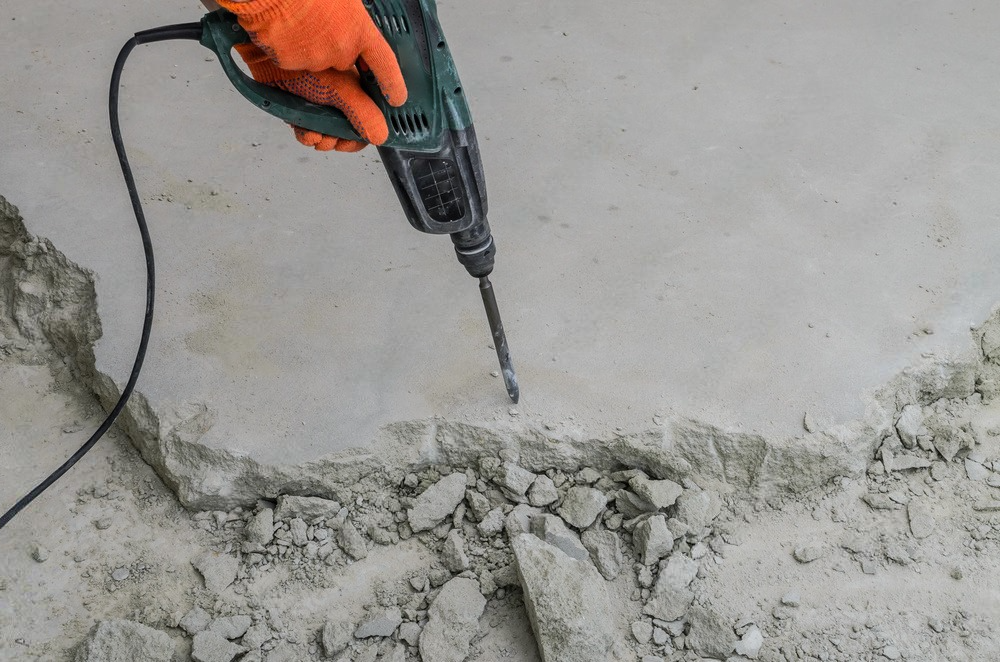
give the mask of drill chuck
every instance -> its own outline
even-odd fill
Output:
[[[458,260],[473,278],[480,278],[490,275],[493,271],[495,260],[495,244],[488,224],[484,218],[481,223],[466,231],[451,234]]]

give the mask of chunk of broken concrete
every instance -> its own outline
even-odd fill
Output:
[[[226,554],[220,554],[213,552],[205,552],[192,560],[192,564],[203,577],[206,589],[214,593],[219,593],[235,581],[238,569],[238,560]]]
[[[437,662],[463,662],[469,654],[469,647],[479,628],[479,620],[486,606],[486,600],[481,594],[479,584],[474,580],[462,577],[458,577],[446,582],[428,610],[428,620],[420,635],[419,642],[419,649],[422,659]]]
[[[195,606],[184,615],[179,623],[179,627],[190,635],[193,635],[206,629],[212,621],[210,614],[200,607]]]
[[[540,539],[557,548],[572,558],[578,560],[583,560],[589,558],[589,553],[582,543],[579,534],[569,529],[561,519],[554,515],[544,514],[533,517],[531,521],[531,532]]]
[[[590,558],[603,577],[610,581],[616,579],[621,573],[624,560],[620,545],[620,538],[615,534],[609,531],[592,528],[584,532],[581,536],[581,542],[590,554]]]
[[[731,624],[713,609],[700,606],[694,606],[689,610],[687,617],[690,627],[685,644],[701,656],[721,660],[727,659],[737,643]]]
[[[536,474],[530,472],[511,462],[504,462],[498,470],[495,482],[515,495],[523,497],[534,482],[536,478]]]
[[[507,516],[505,522],[505,532],[510,540],[523,533],[527,533],[531,531],[531,520],[536,516],[542,514],[541,509],[524,504],[518,504]]]
[[[208,630],[216,633],[227,639],[236,639],[243,636],[251,626],[252,620],[249,615],[236,615],[216,618],[208,625]]]
[[[827,551],[826,547],[821,543],[814,541],[798,547],[793,550],[793,556],[795,560],[801,563],[810,563],[826,555]]]
[[[371,612],[354,632],[354,637],[360,639],[375,637],[388,637],[392,635],[403,621],[402,613],[399,607],[391,607]]]
[[[135,622],[126,620],[109,620],[99,622],[90,632],[85,640],[77,650],[74,660],[78,662],[133,662],[140,659],[146,662],[171,662],[174,651],[174,643],[170,636],[163,632]]]
[[[319,519],[328,519],[336,517],[341,508],[341,504],[332,500],[316,497],[306,497],[286,495],[278,496],[277,504],[274,514],[274,519],[288,521],[297,517],[309,522]]]
[[[904,447],[912,450],[917,444],[917,436],[927,432],[923,425],[924,419],[922,409],[919,405],[911,404],[906,406],[902,409],[900,417],[896,423],[896,430]]]
[[[194,636],[191,656],[194,662],[231,662],[238,655],[248,651],[245,647],[234,644],[215,632],[203,631]]]
[[[607,617],[606,610],[609,598],[604,581],[591,564],[571,558],[558,549],[531,535],[523,534],[513,540],[512,545],[517,568],[524,594],[525,605],[544,662],[607,662],[611,658],[615,640],[613,620]]]
[[[628,483],[637,496],[649,503],[659,511],[673,506],[684,490],[682,486],[670,480],[651,480],[642,475],[634,476]]]
[[[677,508],[676,517],[693,531],[697,532],[708,526],[721,513],[721,502],[714,494],[701,490],[685,490],[684,494],[678,497],[676,504]]]
[[[338,655],[346,649],[353,639],[353,628],[349,623],[341,621],[329,620],[325,623],[321,636],[321,642],[325,652],[328,657],[334,657]]]
[[[366,543],[362,535],[351,522],[346,522],[338,533],[336,540],[341,549],[351,558],[355,560],[360,560],[367,557],[368,551]]]
[[[756,625],[751,625],[749,629],[744,633],[740,641],[735,644],[735,653],[752,660],[758,659],[760,651],[763,645],[764,639],[762,632]]]
[[[663,621],[674,621],[683,617],[693,602],[694,594],[688,587],[698,573],[698,562],[682,554],[672,554],[667,561],[661,564],[660,572],[651,593],[650,599],[644,607],[643,612]]]
[[[633,533],[633,542],[635,550],[644,565],[650,565],[657,562],[662,558],[667,556],[672,550],[674,541],[674,536],[668,528],[664,515],[657,515],[643,521],[636,526]]]
[[[463,500],[466,492],[467,478],[464,473],[453,473],[443,478],[428,488],[414,500],[413,506],[407,513],[408,519],[411,529],[415,532],[430,530],[454,512],[456,508]]]
[[[579,529],[584,529],[590,526],[607,506],[607,499],[601,491],[590,487],[571,487],[566,493],[561,503],[559,513],[567,523]]]
[[[273,540],[274,518],[274,513],[272,509],[268,508],[263,508],[251,518],[246,527],[246,536],[248,541],[265,546],[270,544]]]
[[[931,461],[925,458],[907,454],[895,454],[888,450],[882,450],[882,464],[887,472],[903,471],[927,468],[931,465]]]
[[[465,542],[463,537],[455,528],[449,532],[442,550],[442,560],[446,568],[453,573],[459,573],[469,569],[470,561],[465,551]]]
[[[537,507],[542,507],[555,502],[558,498],[558,493],[552,480],[544,475],[538,475],[532,484],[527,494],[530,505]]]

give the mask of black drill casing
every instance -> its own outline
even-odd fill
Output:
[[[464,129],[450,129],[442,132],[436,150],[411,150],[404,148],[378,147],[379,154],[408,222],[419,231],[432,234],[448,234],[452,238],[458,259],[474,278],[490,275],[494,264],[495,250],[487,216],[487,199],[484,176],[474,129],[471,125]]]

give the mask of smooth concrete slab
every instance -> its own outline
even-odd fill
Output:
[[[655,414],[679,412],[732,428],[782,434],[799,432],[804,411],[832,423],[860,415],[862,394],[923,354],[966,347],[969,330],[1000,297],[1000,162],[1000,90],[991,83],[1000,67],[995,35],[1000,6],[961,0],[803,3],[786,0],[746,2],[448,1],[438,6],[470,97],[486,168],[492,222],[501,253],[494,279],[522,386],[521,417],[600,430],[646,428]],[[159,272],[156,327],[139,390],[158,408],[189,401],[209,403],[216,421],[203,440],[270,462],[296,462],[367,443],[387,423],[436,415],[478,421],[509,416],[475,282],[456,264],[447,238],[420,235],[407,226],[373,149],[354,156],[318,154],[296,145],[287,129],[240,99],[208,52],[192,42],[141,46],[127,65],[121,105],[124,131],[152,230]],[[0,186],[34,232],[48,236],[74,260],[96,271],[104,333],[96,351],[101,369],[124,381],[139,335],[143,288],[140,244],[107,130],[106,85],[118,47],[136,30],[200,17],[198,2],[58,3],[51,0],[7,0],[0,43]]]

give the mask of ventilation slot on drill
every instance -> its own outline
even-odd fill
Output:
[[[388,113],[390,124],[395,134],[410,137],[418,137],[427,133],[430,129],[430,124],[426,114],[420,111],[406,111],[390,110]]]
[[[461,220],[465,215],[465,209],[463,204],[464,194],[459,174],[452,162],[441,159],[414,159],[412,170],[415,182],[427,213],[432,219],[439,223],[446,223]]]
[[[409,22],[404,14],[380,11],[372,16],[374,22],[379,29],[384,33],[389,34],[410,34],[410,29]]]

